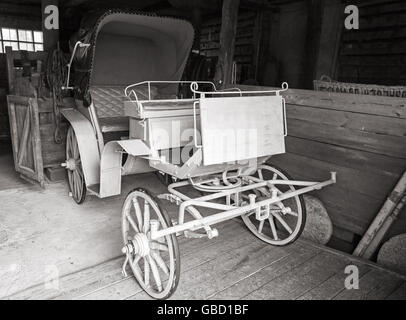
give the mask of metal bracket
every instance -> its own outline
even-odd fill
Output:
[[[89,44],[83,43],[79,41],[78,40],[75,44],[69,63],[67,65],[68,70],[66,86],[62,86],[61,89],[64,90],[72,90],[75,88],[70,86],[69,85],[70,79],[71,67],[74,57],[76,53],[77,47],[88,47],[91,45]]]

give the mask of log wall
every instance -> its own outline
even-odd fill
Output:
[[[349,30],[343,29],[338,61],[338,80],[344,82],[391,85],[406,85],[406,72],[405,65],[406,59],[405,55],[406,51],[406,2],[401,0],[386,1],[384,0],[378,0],[360,1],[358,0],[351,4],[358,4],[360,17],[360,30]]]

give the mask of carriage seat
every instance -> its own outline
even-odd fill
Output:
[[[90,87],[90,92],[92,99],[99,121],[102,133],[108,132],[129,131],[129,122],[128,117],[124,112],[124,102],[130,100],[124,93],[125,86],[101,86],[94,86]],[[136,89],[137,96],[140,100],[144,100],[148,99],[148,91],[145,89]],[[162,96],[154,86],[151,91],[151,99],[160,98],[169,98]],[[169,97],[173,99],[177,97]]]
[[[102,133],[108,132],[129,131],[129,123],[128,118],[124,114],[124,102],[127,98],[124,94],[124,87],[112,86],[91,86],[90,91],[92,99],[98,118]]]

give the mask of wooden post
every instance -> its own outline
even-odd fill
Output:
[[[353,254],[353,255],[358,256],[362,256],[363,258],[370,259],[375,252],[381,242],[395,219],[390,218],[396,208],[398,204],[402,199],[406,191],[406,171],[399,181],[372,223],[358,245]],[[399,214],[401,208],[395,212]]]
[[[6,49],[7,72],[8,86],[8,93],[11,94],[15,94],[14,89],[15,84],[14,81],[15,81],[14,76],[14,58],[12,50],[12,47],[7,46],[5,49]]]
[[[317,56],[317,60],[315,65],[314,80],[319,80],[322,75],[326,75],[333,79],[336,79],[337,60],[342,31],[343,29],[344,5],[341,0],[330,0],[328,1],[324,1],[323,6],[322,22],[320,38]]]
[[[219,54],[215,77],[215,81],[222,86],[226,85],[231,84],[232,74],[232,70],[235,47],[235,40],[237,28],[238,16],[238,11],[240,0],[224,0],[222,10],[222,21],[220,35],[220,45]]]
[[[304,52],[303,67],[304,69],[302,74],[303,76],[301,83],[302,88],[311,89],[313,88],[313,82],[315,74],[315,67],[317,59],[318,54],[318,50],[320,39],[321,26],[322,12],[322,7],[323,3],[322,0],[312,0],[307,2],[307,19],[306,42],[306,48]]]
[[[44,51],[50,52],[48,51],[55,49],[59,40],[59,29],[50,29],[46,28],[45,23],[45,19],[49,16],[45,12],[46,7],[52,5],[53,5],[59,8],[58,5],[59,1],[57,0],[41,0],[42,20],[43,42],[44,40]]]

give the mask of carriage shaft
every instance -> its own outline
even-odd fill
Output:
[[[183,232],[187,230],[195,230],[215,224],[240,216],[256,209],[276,203],[300,195],[316,190],[321,189],[329,185],[336,183],[336,175],[333,171],[331,174],[331,179],[320,183],[312,183],[312,185],[293,191],[289,191],[279,196],[268,199],[241,207],[236,208],[218,213],[204,218],[194,220],[164,229],[158,231],[153,229],[151,231],[151,239],[155,240],[162,237],[173,234]],[[226,207],[222,204],[213,203],[207,201],[216,199],[240,192],[262,187],[270,183],[274,184],[275,181],[269,181],[255,184],[245,187],[240,187],[235,190],[226,191],[186,201],[181,204],[179,210],[179,216],[183,217],[187,207],[192,206],[197,206],[222,210]],[[290,181],[290,185],[302,185],[304,182],[296,181]]]

